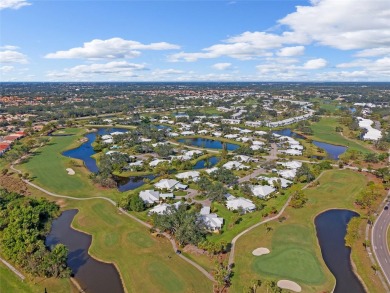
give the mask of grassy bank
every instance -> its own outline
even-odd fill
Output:
[[[69,279],[56,279],[52,278],[48,279],[40,278],[33,279],[27,278],[23,281],[17,276],[7,267],[0,261],[0,292],[15,292],[34,293],[38,293],[45,292],[45,287],[49,292],[68,293],[70,292],[75,293],[77,292],[73,287]]]
[[[115,199],[119,198],[120,194],[116,189],[105,189],[95,186],[88,177],[89,171],[83,166],[82,161],[69,158],[62,155],[63,151],[74,148],[81,144],[81,140],[85,131],[84,129],[69,128],[62,131],[70,136],[54,136],[50,138],[50,142],[45,146],[36,150],[26,162],[16,167],[29,173],[32,178],[32,182],[55,193],[76,197],[106,196]],[[66,168],[72,168],[76,173],[72,176],[67,174]],[[73,162],[77,162],[76,166]]]
[[[324,173],[319,180],[320,185],[314,188],[305,189],[305,194],[310,198],[305,208],[295,209],[288,207],[283,215],[287,219],[282,223],[275,221],[268,224],[268,228],[264,225],[258,227],[239,239],[236,245],[236,263],[235,276],[233,280],[232,292],[240,292],[249,285],[251,280],[255,278],[268,279],[288,279],[298,282],[302,287],[304,292],[314,292],[331,291],[334,284],[334,279],[323,261],[317,239],[314,223],[314,218],[320,213],[331,208],[343,208],[355,210],[353,202],[356,195],[365,187],[367,180],[364,175],[347,170],[332,170]],[[261,257],[254,257],[251,252],[258,247],[269,247],[272,253]]]
[[[322,118],[318,123],[314,123],[310,126],[313,131],[313,135],[308,137],[310,139],[337,145],[347,146],[350,149],[359,151],[365,153],[371,152],[370,150],[357,142],[352,141],[347,139],[335,130],[337,126],[342,126],[337,122],[337,118],[325,117],[327,118]]]

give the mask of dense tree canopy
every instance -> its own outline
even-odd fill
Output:
[[[61,244],[54,246],[51,251],[47,249],[44,242],[46,235],[50,232],[51,222],[59,213],[59,207],[55,204],[44,199],[39,200],[28,198],[18,194],[8,192],[4,189],[0,189],[0,247],[3,255],[12,262],[21,267],[27,272],[35,276],[48,277],[69,277],[70,271],[66,264],[67,254],[67,248]]]
[[[163,231],[167,231],[174,235],[176,239],[180,245],[192,244],[196,245],[200,242],[204,241],[207,233],[204,222],[202,220],[198,215],[196,211],[192,210],[187,210],[187,206],[183,204],[176,209],[174,206],[168,207],[167,212],[161,215],[159,214],[153,214],[154,226],[159,229]]]

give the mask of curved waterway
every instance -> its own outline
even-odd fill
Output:
[[[85,135],[88,140],[77,148],[73,149],[63,152],[63,155],[69,157],[82,160],[86,168],[91,172],[98,172],[98,167],[95,159],[90,157],[96,153],[93,148],[92,144],[96,139],[97,134],[102,135],[109,134],[113,132],[125,132],[129,130],[121,128],[101,128],[96,132],[89,133]],[[113,176],[118,185],[118,190],[122,192],[135,189],[143,185],[144,183],[143,179],[146,178],[152,179],[156,178],[152,175],[146,175],[148,176],[127,177]]]
[[[323,258],[326,264],[336,279],[336,286],[333,292],[336,293],[344,293],[348,292],[359,293],[364,293],[366,292],[363,286],[353,271],[350,257],[351,249],[345,246],[345,242],[344,238],[347,230],[347,225],[353,217],[359,216],[359,214],[349,210],[329,210],[318,215],[315,219],[315,224],[318,238]]]
[[[53,221],[50,233],[46,239],[45,244],[50,247],[60,243],[64,244],[69,249],[67,264],[70,267],[75,278],[84,292],[93,293],[123,293],[124,291],[119,274],[114,265],[101,262],[95,259],[88,254],[88,250],[91,244],[92,237],[84,233],[78,231],[71,228],[71,222],[78,211],[74,209],[75,210],[68,210],[63,212],[59,218]]]
[[[223,149],[223,146],[224,142],[217,140],[202,138],[185,138],[183,139],[178,139],[177,141],[184,144],[199,147],[213,149]],[[226,149],[229,151],[233,151],[241,147],[237,144],[230,143],[226,143]]]

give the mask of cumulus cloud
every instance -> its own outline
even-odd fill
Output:
[[[7,9],[16,9],[14,10],[21,8],[25,6],[28,6],[32,4],[25,0],[0,0],[0,10]]]
[[[54,59],[109,59],[132,58],[139,56],[141,50],[172,50],[181,48],[177,45],[164,42],[153,43],[147,44],[143,44],[139,42],[130,40],[125,40],[121,38],[112,38],[105,40],[95,39],[89,42],[85,42],[82,47],[71,48],[71,49],[64,51],[58,51],[54,53],[50,53],[45,56],[45,58]]]
[[[293,43],[304,42],[304,40],[296,36],[294,37],[288,32],[279,35],[262,32],[244,32],[244,33],[229,38],[222,43],[218,44],[202,49],[202,52],[187,53],[183,52],[177,53],[170,56],[169,60],[174,62],[181,61],[193,62],[199,59],[208,59],[226,56],[237,59],[246,60],[256,57],[268,57],[274,54],[268,50],[281,47],[285,43]]]
[[[311,6],[297,6],[296,12],[289,14],[279,21],[280,24],[288,26],[292,33],[301,37],[305,36],[311,40],[320,44],[343,50],[373,48],[390,46],[390,6],[388,1],[362,0],[311,0]]]
[[[289,57],[303,55],[305,50],[305,47],[303,46],[295,46],[293,47],[285,47],[279,50],[276,54],[277,56],[284,57]]]
[[[0,63],[17,63],[24,64],[28,63],[27,57],[26,55],[15,50],[18,47],[10,46],[5,46],[2,48],[9,48],[0,52]]]
[[[71,80],[83,80],[96,77],[102,76],[107,77],[132,77],[137,76],[135,72],[144,70],[148,70],[144,64],[139,64],[129,63],[125,61],[114,61],[106,63],[99,63],[84,65],[79,65],[71,68],[67,68],[60,72],[56,71],[47,73],[49,74],[46,75],[50,78],[64,79]]]
[[[163,77],[167,75],[176,75],[184,73],[184,71],[175,69],[170,68],[172,69],[157,69],[152,72],[152,75],[156,76],[160,76]]]
[[[322,58],[317,58],[319,59],[313,59],[308,61],[304,63],[303,68],[303,69],[310,70],[319,69],[325,67],[327,65],[327,61],[326,60]]]
[[[6,73],[4,72],[9,72],[13,70],[14,68],[14,66],[2,66],[1,68],[0,66],[0,71]]]
[[[228,69],[233,65],[230,63],[217,63],[212,66],[212,67],[217,70],[224,70]]]
[[[374,60],[368,59],[358,59],[351,62],[338,64],[336,67],[339,68],[361,68],[366,72],[376,72],[381,74],[384,75],[390,76],[390,57],[385,57]]]
[[[380,48],[366,49],[358,52],[358,53],[355,54],[355,57],[373,57],[386,55],[390,55],[390,47],[382,47]]]

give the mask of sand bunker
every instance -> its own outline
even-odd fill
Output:
[[[68,175],[75,175],[75,171],[71,168],[67,168],[66,170],[68,173]]]
[[[286,289],[296,292],[301,292],[302,289],[301,286],[294,282],[289,280],[279,280],[277,283],[277,285],[279,288]]]
[[[269,254],[270,252],[270,250],[266,248],[262,247],[259,247],[261,248],[258,248],[254,250],[253,250],[252,254],[255,256],[260,256],[265,254]]]

